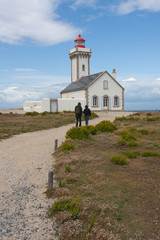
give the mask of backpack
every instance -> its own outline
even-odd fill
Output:
[[[80,106],[76,106],[75,111],[76,115],[81,115],[81,107]]]

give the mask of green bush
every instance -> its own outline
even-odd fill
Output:
[[[130,151],[126,152],[121,153],[124,154],[126,157],[131,158],[136,158],[139,154],[140,156],[140,153],[135,151],[131,152]]]
[[[136,116],[140,116],[140,113],[138,112],[132,115]]]
[[[136,140],[136,137],[132,134],[127,131],[122,131],[118,133],[122,138],[123,139],[127,141],[130,140]]]
[[[123,145],[127,145],[127,141],[123,139],[119,141],[118,140],[118,144]]]
[[[70,165],[66,165],[65,170],[66,173],[70,173],[71,172],[71,168]]]
[[[123,121],[127,120],[127,118],[123,116],[124,117],[116,117],[114,121]]]
[[[148,135],[148,130],[144,129],[142,129],[138,131],[143,135]]]
[[[150,113],[146,113],[147,116],[152,116],[152,114]]]
[[[114,155],[110,157],[111,162],[116,163],[114,164],[125,165],[127,164],[127,160],[124,156]]]
[[[128,143],[129,148],[130,147],[133,147],[138,146],[138,143],[134,141],[132,141]]]
[[[142,152],[141,156],[142,155],[144,157],[157,156],[159,156],[160,154],[155,152],[147,151],[146,152]]]
[[[152,118],[147,118],[147,121],[155,121],[160,119],[160,117],[150,117]]]
[[[71,198],[73,199],[58,201],[60,202],[55,201],[55,202],[51,208],[49,210],[49,215],[52,216],[58,213],[59,212],[63,211],[67,211],[70,212],[71,216],[71,217],[75,219],[79,215],[81,207],[80,203],[79,202],[79,198]]]
[[[61,188],[65,187],[65,183],[62,182],[60,178],[59,183],[59,187]]]
[[[25,115],[30,116],[35,116],[39,115],[39,113],[35,111],[33,112],[26,112]]]
[[[80,140],[84,140],[88,138],[88,137],[91,132],[90,131],[90,127],[88,126],[84,126],[86,127],[73,127],[67,131],[66,136],[66,138],[76,139]]]
[[[60,151],[66,152],[75,148],[75,143],[72,143],[68,141],[64,141],[66,142],[63,142],[59,148]]]
[[[90,119],[93,119],[98,117],[98,115],[96,113],[92,112],[91,113]]]
[[[96,125],[96,131],[105,132],[113,132],[116,128],[116,126],[112,123],[109,121],[104,121],[106,120],[103,121]]]
[[[0,116],[2,114],[0,111]]]
[[[42,115],[47,115],[48,113],[49,112],[45,111],[40,114]]]

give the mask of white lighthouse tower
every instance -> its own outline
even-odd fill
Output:
[[[69,51],[69,56],[71,60],[71,82],[74,82],[79,81],[80,78],[84,76],[88,76],[90,73],[90,65],[91,49],[89,48],[85,48],[85,41],[80,34],[78,38],[74,40],[75,44],[75,48]]]

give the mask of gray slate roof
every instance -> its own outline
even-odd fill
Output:
[[[81,77],[79,81],[72,83],[65,88],[65,89],[60,92],[63,93],[74,91],[83,90],[89,85],[98,77],[103,73],[105,72],[103,71],[98,73],[97,73],[83,77]]]

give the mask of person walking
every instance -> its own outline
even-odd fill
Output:
[[[76,127],[78,127],[78,121],[79,123],[79,127],[81,127],[81,123],[82,111],[81,103],[79,102],[77,106],[75,108],[76,124]]]
[[[88,125],[89,117],[91,116],[91,112],[87,105],[86,104],[84,111],[83,111],[85,118],[85,124]]]

